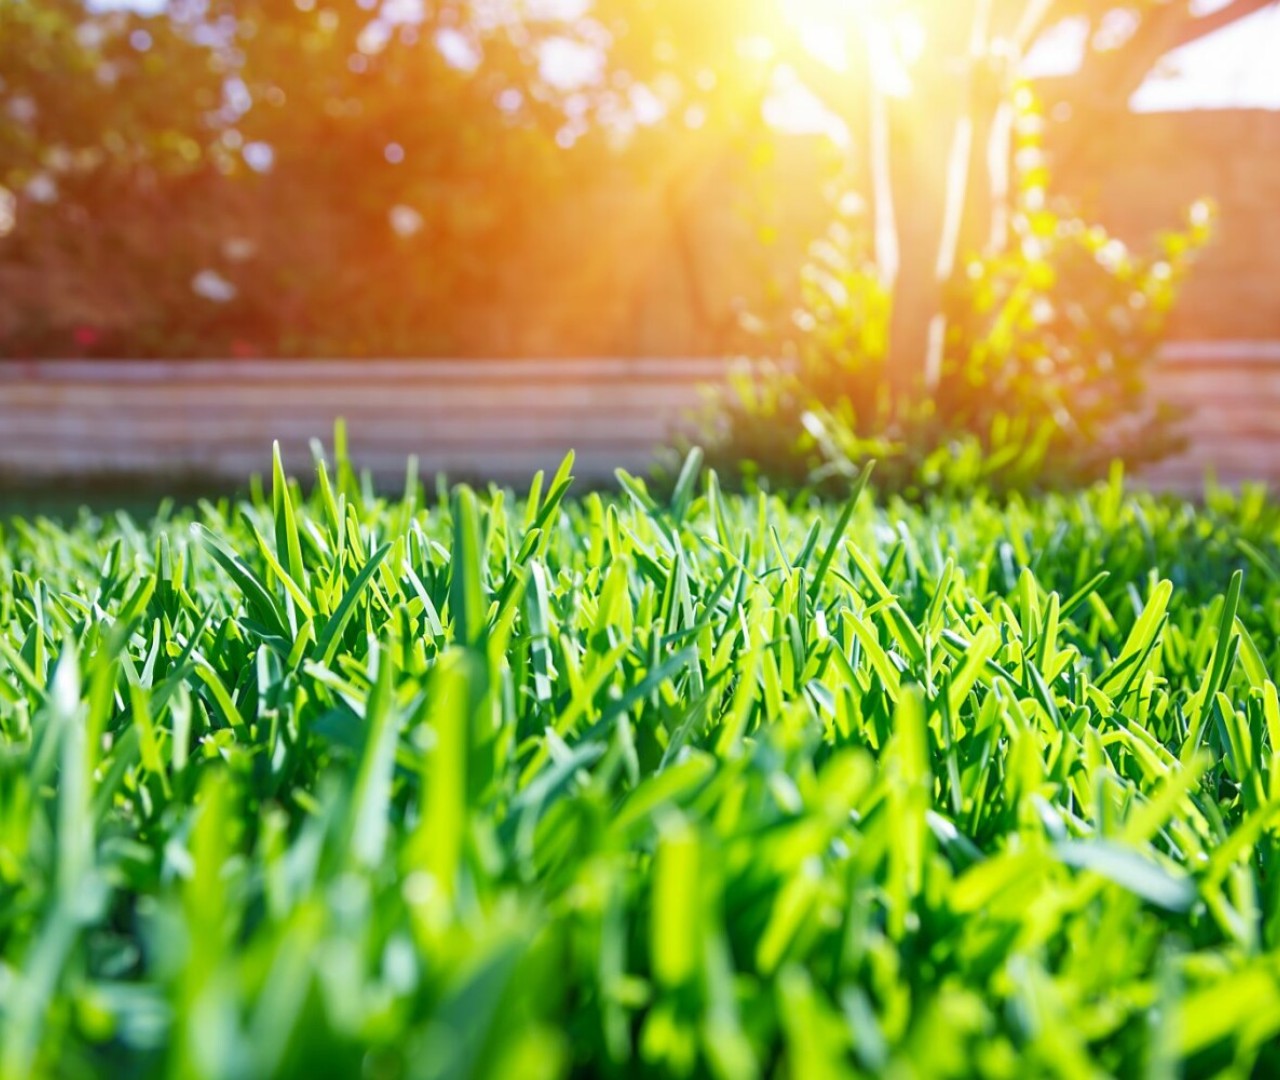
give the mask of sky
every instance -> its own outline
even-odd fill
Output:
[[[1193,108],[1247,107],[1280,109],[1280,4],[1266,9],[1169,56],[1167,61],[1177,74],[1149,80],[1131,103],[1139,111],[1174,111]]]

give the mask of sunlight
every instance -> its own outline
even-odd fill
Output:
[[[876,9],[884,6],[877,0],[778,0],[781,16],[797,32],[807,49],[817,58],[837,70],[844,70],[848,64],[847,41],[850,34],[865,27],[868,22],[877,18]]]
[[[806,51],[816,60],[837,72],[847,71],[850,61],[850,40],[855,37],[866,38],[876,84],[891,97],[905,97],[911,92],[910,63],[918,53],[926,30],[919,19],[888,0],[778,0],[781,16],[793,29]]]
[[[846,28],[856,25],[869,16],[874,17],[877,9],[884,7],[880,0],[779,0],[785,16],[799,23],[817,24],[830,28]]]

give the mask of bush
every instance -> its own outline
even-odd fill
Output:
[[[917,384],[909,394],[893,394],[886,361],[892,300],[865,255],[869,247],[858,211],[839,217],[816,245],[800,282],[800,303],[784,325],[765,326],[758,348],[773,359],[742,364],[725,390],[715,395],[700,434],[711,463],[726,476],[752,485],[838,487],[856,475],[863,461],[877,459],[877,484],[913,497],[982,487],[997,493],[1081,485],[1103,477],[1116,459],[1134,467],[1158,460],[1179,446],[1176,411],[1151,403],[1146,382],[1179,286],[1211,231],[1212,207],[1202,202],[1192,207],[1182,228],[1157,237],[1152,253],[1137,255],[1103,229],[1053,206],[1047,198],[1048,177],[1039,143],[1040,119],[1024,93],[1018,132],[1014,241],[1001,255],[971,258],[946,295],[947,335],[943,364],[935,385]]]

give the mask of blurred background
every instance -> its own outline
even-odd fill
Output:
[[[1036,476],[1054,484],[1089,478],[1122,457],[1157,483],[1193,488],[1209,466],[1228,481],[1280,477],[1280,32],[1280,10],[1267,0],[266,0],[0,0],[0,473],[7,484],[233,481],[266,464],[275,437],[298,468],[343,415],[356,458],[389,478],[415,453],[423,470],[517,481],[574,446],[586,476],[642,466],[683,431],[750,475],[796,476],[913,446],[904,486],[962,431],[988,456],[1003,444],[1040,458]],[[735,389],[728,373],[743,356],[758,363]]]

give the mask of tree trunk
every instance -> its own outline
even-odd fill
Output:
[[[897,395],[935,386],[940,376],[946,333],[944,295],[980,222],[983,232],[990,232],[991,198],[997,186],[985,175],[987,165],[985,149],[994,118],[985,77],[992,0],[974,0],[970,6],[952,8],[954,18],[932,25],[922,54],[913,69],[911,94],[890,103],[889,171],[897,209],[898,259],[891,324],[888,376]]]
[[[962,118],[953,94],[947,96],[945,81],[942,94],[928,94],[920,86],[909,100],[894,100],[888,110],[890,133],[890,174],[896,215],[897,265],[894,281],[887,374],[894,391],[900,395],[915,391],[928,373],[931,353],[936,352],[936,335],[946,329],[940,326],[944,286],[939,265],[940,243],[947,221],[949,167],[956,150]]]
[[[914,5],[929,15],[923,53],[912,68],[912,90],[908,97],[888,98],[882,84],[868,96],[870,120],[850,127],[865,134],[875,220],[876,258],[884,282],[894,293],[886,374],[897,396],[928,386],[938,378],[946,334],[944,294],[968,252],[997,253],[1009,242],[1013,126],[1012,81],[1019,62],[1045,28],[1068,13],[1061,0],[947,0],[947,5]],[[1111,108],[1127,99],[1161,55],[1272,4],[1278,0],[1230,0],[1207,15],[1194,16],[1189,0],[1143,6],[1143,22],[1131,40],[1112,54],[1090,53],[1080,74],[1055,82],[1048,103],[1064,99],[1075,106],[1077,117],[1088,114],[1089,102],[1106,101]],[[846,86],[831,78],[818,78],[817,90],[828,104],[852,118]],[[889,45],[884,34],[878,42],[865,25],[854,50],[866,62]],[[1071,138],[1055,137],[1056,157],[1070,156]],[[1107,0],[1098,0],[1092,15],[1112,9]],[[1079,119],[1072,127],[1078,136],[1088,129]],[[999,38],[998,62],[989,47]]]

